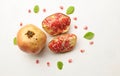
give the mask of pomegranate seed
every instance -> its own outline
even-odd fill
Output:
[[[76,24],[74,27],[76,30],[78,28]]]
[[[76,21],[77,19],[77,17],[75,17],[72,19]]]
[[[47,66],[49,67],[50,66],[50,62],[47,62]]]
[[[91,45],[93,45],[95,43],[92,41],[88,43]]]
[[[22,24],[24,23],[20,22],[20,26],[24,25]]]
[[[46,9],[44,7],[43,12],[46,12]]]
[[[80,52],[83,53],[86,51],[82,49],[81,48]]]
[[[28,13],[31,13],[31,10],[29,8]]]
[[[72,63],[72,59],[70,59],[69,58],[68,63]]]
[[[60,6],[60,9],[63,10],[65,8],[62,6]]]
[[[39,60],[37,58],[36,63],[37,64],[39,64]]]
[[[83,29],[85,30],[88,30],[88,27],[86,26],[85,25]]]

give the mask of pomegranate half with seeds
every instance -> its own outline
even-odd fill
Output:
[[[49,42],[48,46],[50,50],[56,53],[62,53],[67,52],[72,50],[76,44],[77,38],[78,37],[74,34],[63,34],[65,35],[60,35],[54,38]]]
[[[56,35],[61,34],[67,32],[68,32],[70,25],[71,21],[70,17],[64,14],[60,13],[57,13],[53,14],[45,18],[42,22],[42,26],[45,31],[51,35]]]
[[[32,24],[29,24],[25,26],[20,29],[17,34],[17,43],[20,49],[24,51],[25,52],[32,54],[36,54],[40,53],[40,52],[44,47],[46,42],[46,38],[47,38],[45,33],[36,26]]]

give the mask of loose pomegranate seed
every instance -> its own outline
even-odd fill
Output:
[[[49,67],[50,66],[50,62],[47,62],[47,66]]]
[[[62,6],[60,6],[60,9],[63,10],[65,8]]]
[[[20,22],[20,26],[24,25],[22,24],[24,23]]]
[[[39,64],[39,60],[37,58],[36,63],[37,64]]]
[[[80,52],[83,53],[86,51],[83,49],[81,49]]]
[[[79,27],[76,25],[73,27],[76,29]]]
[[[75,17],[72,19],[76,21],[77,19],[77,17]]]
[[[29,8],[28,13],[31,13],[31,10]]]
[[[43,10],[44,14],[46,11],[45,7]]]
[[[72,63],[72,59],[70,59],[69,58],[68,63]]]
[[[88,43],[91,45],[93,45],[95,43],[92,41]]]
[[[88,27],[86,26],[83,27],[84,30],[88,30]]]

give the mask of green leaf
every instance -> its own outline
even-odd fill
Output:
[[[13,40],[14,45],[17,45],[17,38],[15,36]]]
[[[90,40],[94,38],[94,33],[92,32],[87,32],[84,36],[84,38]]]
[[[63,66],[63,62],[59,61],[58,60],[57,65],[58,69],[61,70],[62,70]]]
[[[67,16],[68,15],[74,13],[75,8],[73,7],[75,6],[69,6],[66,11]]]
[[[38,13],[39,11],[39,7],[40,6],[36,5],[34,7],[34,13]]]

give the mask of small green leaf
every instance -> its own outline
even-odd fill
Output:
[[[39,7],[40,6],[36,5],[34,7],[34,13],[38,13],[39,11]]]
[[[75,9],[74,6],[69,6],[66,11],[67,16],[68,15],[73,13]]]
[[[15,36],[13,40],[14,45],[17,45],[17,38]]]
[[[58,69],[61,70],[62,70],[63,66],[63,62],[59,61],[58,60],[57,65]]]
[[[92,32],[87,32],[84,36],[84,38],[90,40],[94,38],[94,33]]]

